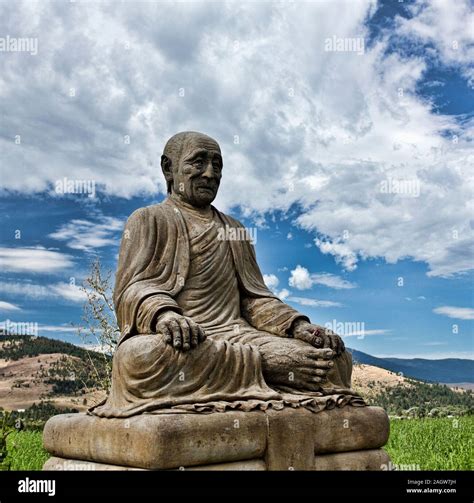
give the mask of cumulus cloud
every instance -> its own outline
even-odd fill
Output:
[[[447,277],[472,269],[473,230],[472,225],[473,160],[471,150],[474,122],[434,112],[429,102],[415,93],[433,55],[429,50],[411,54],[391,48],[394,38],[433,46],[440,63],[454,67],[469,78],[471,54],[469,29],[470,15],[467,0],[453,7],[447,2],[417,2],[409,20],[400,19],[365,48],[364,54],[324,51],[327,37],[369,37],[366,21],[376,12],[376,1],[354,2],[349,11],[336,2],[192,3],[43,3],[23,2],[0,5],[0,31],[9,35],[38,36],[38,56],[6,52],[0,60],[0,95],[3,106],[0,142],[2,153],[2,185],[7,189],[30,193],[49,189],[61,178],[92,180],[110,195],[127,197],[166,191],[159,167],[159,156],[166,139],[178,130],[199,129],[219,139],[224,155],[224,176],[216,205],[224,210],[240,205],[244,215],[261,219],[265,213],[297,206],[302,211],[294,223],[314,234],[314,244],[352,271],[361,259],[377,257],[392,263],[408,258],[426,263],[430,275]],[[381,185],[389,179],[397,181],[419,180],[419,195],[381,192]],[[110,240],[101,235],[96,242],[68,240],[80,250]],[[460,42],[458,53],[451,50],[453,36]]]
[[[272,274],[264,274],[263,277],[265,283],[267,287],[271,290],[275,290],[279,283],[279,280],[276,275]]]
[[[472,308],[459,307],[449,306],[441,306],[434,309],[433,310],[434,313],[446,316],[451,318],[465,320],[474,320],[474,309]]]
[[[283,301],[288,298],[290,294],[289,290],[288,290],[284,288],[283,289],[278,292],[277,291],[277,296]]]
[[[401,37],[405,37],[411,41],[416,41],[435,49],[435,56],[445,65],[459,69],[474,86],[474,51],[473,36],[474,14],[470,0],[459,0],[454,3],[441,0],[419,0],[408,6],[412,15],[408,18],[397,17],[397,34]]]
[[[74,219],[67,223],[60,226],[58,230],[50,234],[49,237],[60,241],[65,241],[69,248],[86,251],[93,250],[97,248],[118,244],[118,240],[117,233],[123,229],[124,222],[118,218],[102,216],[94,221],[79,219]]]
[[[295,269],[291,271],[291,275],[289,279],[289,285],[299,290],[304,290],[312,288],[313,285],[318,284],[336,289],[351,289],[356,287],[356,285],[336,275],[328,273],[310,273],[304,266],[297,265]]]
[[[53,273],[61,271],[73,266],[74,265],[71,256],[39,246],[30,248],[24,247],[11,248],[7,247],[0,247],[0,267],[3,271],[29,273]]]

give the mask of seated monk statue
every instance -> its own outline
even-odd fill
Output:
[[[308,317],[284,303],[267,288],[257,264],[254,247],[242,223],[211,206],[220,185],[223,166],[221,149],[214,139],[198,132],[181,132],[168,139],[160,163],[168,186],[168,197],[164,202],[136,210],[128,219],[122,239],[114,293],[114,303],[121,334],[113,359],[112,384],[108,399],[88,411],[95,416],[123,418],[143,413],[186,412],[220,412],[232,409],[244,411],[303,407],[314,412],[343,405],[364,405],[363,401],[351,388],[352,359],[339,336],[320,326],[311,323]],[[243,239],[229,239],[236,235]]]

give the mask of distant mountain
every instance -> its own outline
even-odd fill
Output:
[[[386,369],[396,373],[401,373],[406,377],[410,377],[427,381],[445,383],[470,383],[474,382],[474,360],[453,358],[434,360],[416,358],[412,359],[390,358],[379,358],[354,349],[347,348],[352,354],[354,362],[362,364],[370,365]]]

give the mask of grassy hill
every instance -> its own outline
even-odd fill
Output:
[[[60,408],[71,408],[83,410],[102,399],[104,393],[99,390],[98,382],[107,377],[107,367],[110,363],[110,357],[97,352],[87,350],[69,343],[44,337],[22,336],[2,336],[0,347],[0,408],[8,410],[26,409],[45,400]]]
[[[453,358],[434,360],[416,358],[412,359],[388,358],[379,358],[354,349],[348,349],[352,354],[354,362],[375,366],[416,379],[434,382],[448,383],[472,383],[474,380],[474,360]]]
[[[409,378],[375,366],[360,364],[355,364],[352,377],[353,388],[363,396],[369,404],[381,406],[393,417],[421,418],[426,417],[450,417],[474,414],[474,395],[472,391],[458,388],[452,388],[443,384],[424,382]]]

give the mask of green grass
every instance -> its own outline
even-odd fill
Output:
[[[442,418],[391,420],[391,432],[389,442],[385,448],[389,454],[394,465],[402,465],[399,469],[407,469],[414,468],[422,470],[472,470],[474,457],[472,441],[474,437],[474,416],[466,416],[457,418]],[[42,431],[21,431],[12,433],[8,438],[8,455],[3,465],[3,469],[18,470],[41,470],[44,463],[49,456],[42,446]]]
[[[389,441],[385,448],[392,460],[392,464],[403,465],[414,465],[423,470],[472,470],[474,457],[473,449],[474,427],[474,415],[454,418],[440,418],[391,420],[391,432]]]
[[[0,469],[21,470],[41,470],[44,463],[49,458],[49,454],[42,447],[42,431],[19,431],[13,433],[8,436],[7,443],[8,454],[4,462],[0,465]]]

